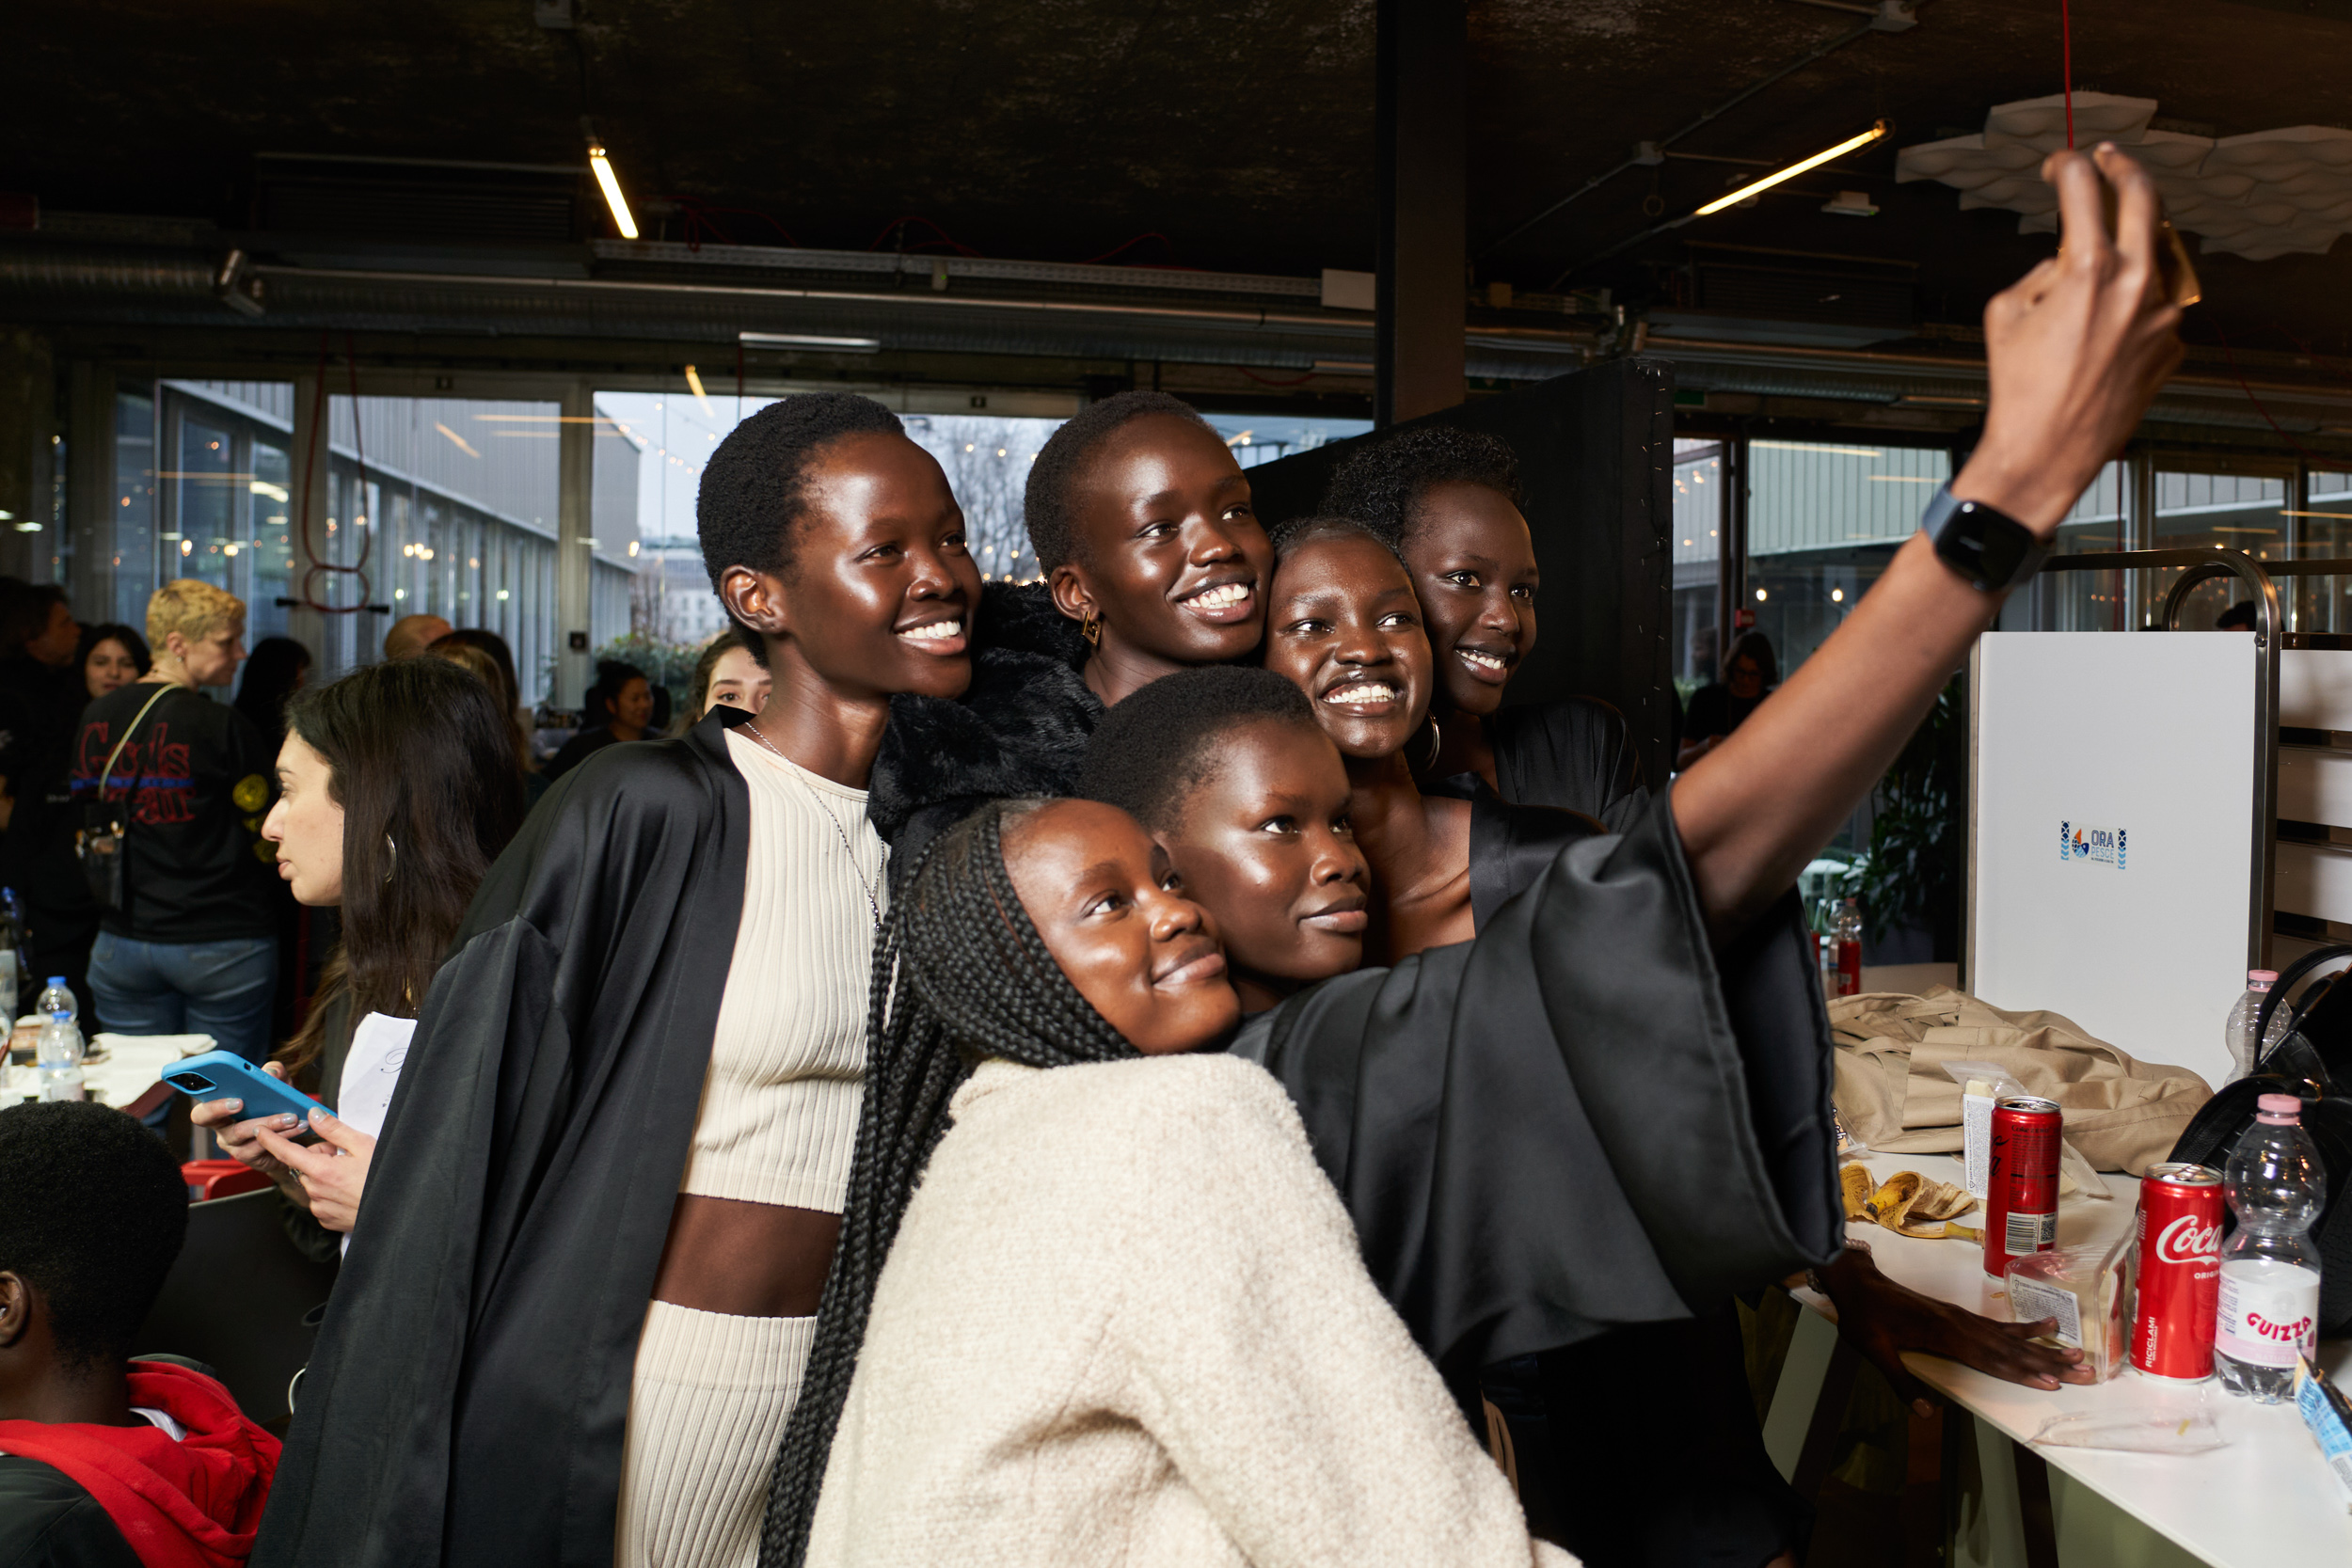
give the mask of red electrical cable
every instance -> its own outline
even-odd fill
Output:
[[[2275,419],[2253,392],[2237,366],[2225,331],[2216,323],[2216,332],[2233,376],[2249,402],[2280,437],[2293,450],[2312,465],[2334,471],[2352,471],[2352,463],[2313,453],[2297,442]]]
[[[2069,0],[2060,0],[2062,44],[2062,65],[2064,103],[2068,149],[2073,150],[2076,145],[2072,104],[2071,21]]]

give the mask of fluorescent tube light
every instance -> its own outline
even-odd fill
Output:
[[[1736,189],[1697,209],[1695,215],[1709,215],[1820,166],[1851,151],[1883,138],[1888,133],[1887,123],[1882,119],[1867,132],[1858,135],[1801,161]]]
[[[706,416],[715,417],[696,367],[691,363],[684,367],[685,379]]]
[[[588,155],[591,168],[607,201],[617,229],[624,239],[634,240],[639,237],[639,230],[602,144],[591,134],[588,145]]]
[[[878,352],[882,345],[880,339],[866,337],[844,337],[803,334],[743,331],[739,334],[739,342],[746,348],[808,348],[864,353]]]

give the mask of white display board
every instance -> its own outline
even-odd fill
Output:
[[[2252,633],[1994,633],[1982,638],[1976,665],[1971,840],[1970,989],[2001,1008],[2051,1008],[2137,1058],[2186,1067],[2217,1085],[2229,1070],[2223,1020],[2245,986],[2254,830],[2256,665]]]

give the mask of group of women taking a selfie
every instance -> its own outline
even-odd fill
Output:
[[[1062,426],[1034,465],[1025,515],[1044,583],[982,585],[943,471],[880,404],[847,393],[786,398],[742,423],[707,463],[697,518],[714,585],[769,690],[754,708],[717,702],[681,738],[604,747],[520,815],[466,759],[511,744],[487,699],[433,746],[345,724],[338,703],[463,710],[453,671],[384,665],[301,698],[293,708],[272,835],[304,901],[342,903],[346,944],[331,1016],[303,1045],[310,1083],[362,1018],[417,1021],[379,1137],[210,1118],[350,1243],[253,1558],[255,1564],[1345,1563],[1761,1563],[1795,1560],[1806,1514],[1764,1460],[1740,1363],[1733,1296],[1816,1268],[1883,1349],[1940,1351],[2048,1386],[2068,1359],[1903,1292],[1840,1251],[1825,1022],[1791,884],[1883,770],[1999,603],[1914,540],[1836,633],[1738,732],[1672,782],[1640,779],[1622,720],[1593,701],[1502,705],[1536,636],[1536,561],[1506,446],[1442,423],[1373,436],[1339,468],[1320,515],[1264,519],[1225,443],[1183,403],[1139,391],[1097,402]],[[2169,372],[2173,319],[2136,266],[2145,182],[2122,166],[2123,238],[2105,242],[2092,161],[2060,155],[2070,255],[1994,302],[1988,428],[1953,488],[2047,535]],[[1549,1413],[1549,1465],[1513,1486],[1481,1442],[1483,1395],[1513,1380]]]

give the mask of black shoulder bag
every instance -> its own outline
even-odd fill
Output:
[[[2251,1124],[2262,1094],[2291,1093],[2302,1099],[2301,1123],[2314,1140],[2325,1166],[2327,1202],[2311,1233],[2322,1258],[2320,1334],[2329,1338],[2352,1332],[2352,972],[2342,972],[2312,981],[2289,1013],[2294,1024],[2288,1035],[2258,1060],[2252,1074],[2225,1085],[2199,1111],[2173,1148],[2169,1159],[2223,1168],[2234,1146]],[[2273,1014],[2287,1005],[2290,990],[2324,963],[2352,958],[2352,943],[2320,947],[2285,968],[2255,1020],[2255,1038],[2266,1040]],[[2229,1231],[2236,1227],[2233,1213],[2224,1220]]]
[[[121,911],[124,896],[124,845],[129,815],[129,790],[109,800],[106,791],[116,763],[151,709],[167,693],[178,689],[173,683],[158,683],[156,692],[143,705],[109,755],[97,782],[97,799],[84,803],[82,824],[75,830],[75,848],[91,897],[107,914]]]

